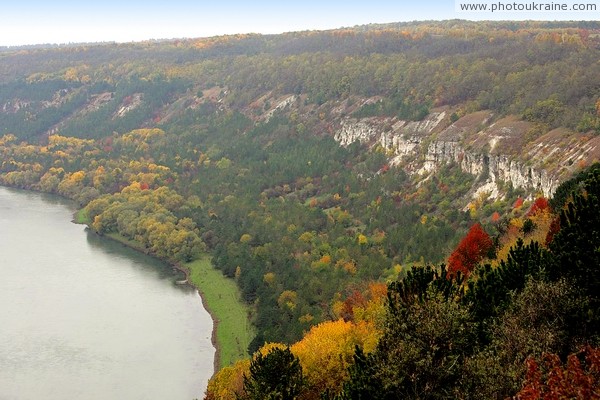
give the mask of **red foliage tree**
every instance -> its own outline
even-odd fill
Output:
[[[532,216],[536,214],[549,208],[549,203],[547,199],[543,197],[538,197],[534,202],[528,211],[526,215],[528,217]]]
[[[560,217],[555,217],[552,221],[549,228],[545,241],[545,245],[548,246],[552,241],[554,237],[560,230]]]
[[[600,399],[600,349],[588,346],[577,354],[571,354],[568,358],[566,367],[562,364],[558,356],[553,354],[545,354],[541,368],[533,358],[527,359],[527,374],[523,389],[512,399],[519,400],[542,400],[575,399],[579,400]]]
[[[513,207],[514,209],[518,209],[519,208],[523,205],[524,201],[523,198],[519,197],[518,197],[516,201],[514,202]]]
[[[518,209],[516,208],[521,208],[521,207],[525,201],[524,201],[522,197],[518,197],[513,204],[513,208]]]
[[[450,256],[448,262],[448,274],[454,276],[459,271],[467,277],[476,266],[480,262],[493,246],[492,240],[478,222],[472,226],[467,234],[461,241]]]
[[[354,308],[358,306],[363,306],[368,302],[365,298],[362,293],[355,289],[350,296],[345,300],[343,304],[342,315],[345,321],[352,321],[354,318]]]

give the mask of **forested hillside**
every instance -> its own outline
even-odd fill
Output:
[[[596,215],[597,167],[569,182],[600,159],[600,23],[482,22],[447,21],[366,26],[340,30],[269,35],[242,35],[190,40],[0,50],[0,184],[64,195],[80,203],[92,229],[100,234],[118,234],[165,260],[183,264],[210,252],[214,267],[236,281],[257,331],[248,354],[262,348],[260,355],[227,368],[211,382],[208,398],[232,398],[262,393],[273,375],[260,378],[261,368],[287,363],[301,397],[377,398],[372,389],[386,387],[381,398],[503,398],[518,393],[525,379],[539,391],[546,374],[539,371],[543,351],[563,358],[587,345],[597,346],[597,235]],[[582,349],[591,358],[580,374],[597,386],[597,347]],[[531,298],[548,307],[534,314]],[[531,362],[528,376],[524,364],[528,354],[538,358]]]

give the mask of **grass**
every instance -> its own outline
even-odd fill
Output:
[[[217,355],[215,364],[217,369],[231,365],[241,359],[248,358],[247,347],[256,334],[248,319],[249,309],[240,298],[239,291],[234,281],[226,277],[219,271],[213,268],[209,256],[205,255],[199,259],[184,265],[189,271],[189,281],[200,290],[206,308],[211,314],[215,322]]]
[[[87,224],[91,223],[91,222],[87,213],[85,209],[86,208],[82,208],[77,211],[74,216],[74,222],[78,224]]]

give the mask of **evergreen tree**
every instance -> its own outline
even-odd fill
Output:
[[[537,278],[544,274],[545,269],[550,263],[550,254],[535,241],[525,246],[522,239],[518,239],[516,247],[510,249],[507,260],[502,260],[499,266],[495,268],[488,264],[477,269],[475,273],[476,278],[469,281],[469,288],[465,294],[464,301],[470,303],[475,319],[479,322],[485,322],[485,320],[498,315],[505,309],[509,302],[511,293],[521,291],[525,286],[528,277],[532,276]]]
[[[382,390],[382,383],[376,374],[377,370],[377,366],[373,357],[364,353],[361,348],[357,346],[353,357],[354,363],[348,368],[349,376],[349,380],[345,382],[343,392],[335,400],[386,400],[391,396]]]
[[[250,376],[244,375],[244,390],[247,395],[242,398],[250,400],[293,400],[298,398],[303,389],[304,383],[302,368],[300,364],[299,359],[292,354],[289,348],[274,348],[265,355],[258,353],[252,361],[250,365]]]
[[[583,294],[589,297],[590,305],[588,310],[582,310],[582,321],[587,325],[588,335],[598,335],[600,329],[600,271],[600,169],[594,166],[589,170],[581,184],[571,195],[571,199],[561,213],[560,218],[560,230],[554,237],[549,246],[555,260],[550,274],[553,279],[557,279],[562,276],[572,279]]]

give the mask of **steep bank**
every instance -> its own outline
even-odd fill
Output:
[[[600,137],[576,132],[563,128],[539,132],[533,123],[521,120],[513,116],[498,118],[490,111],[482,111],[468,114],[460,118],[451,118],[452,110],[440,109],[434,111],[421,121],[405,121],[394,118],[380,118],[346,119],[341,121],[339,129],[334,133],[334,137],[343,147],[357,142],[372,148],[381,148],[385,150],[391,163],[403,168],[413,175],[418,181],[425,181],[443,165],[452,162],[460,166],[461,170],[478,178],[472,190],[472,198],[483,196],[492,199],[499,199],[506,193],[508,186],[522,190],[528,197],[538,194],[548,197],[552,196],[558,185],[583,166],[592,164],[600,158]]]

